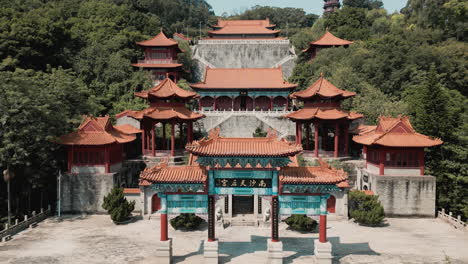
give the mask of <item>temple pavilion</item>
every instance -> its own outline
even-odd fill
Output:
[[[200,95],[199,104],[200,110],[245,110],[249,111],[256,110],[283,110],[288,109],[289,105],[288,96],[297,85],[288,82],[284,80],[281,68],[232,68],[228,69],[222,68],[207,68],[204,80],[198,83],[189,85]]]
[[[143,132],[142,137],[142,149],[143,155],[154,156],[158,153],[167,155],[168,149],[171,156],[175,156],[176,149],[175,128],[178,125],[180,143],[178,148],[183,148],[187,142],[191,142],[193,138],[193,122],[205,116],[194,112],[185,107],[190,100],[200,97],[197,93],[181,89],[172,79],[167,78],[149,90],[135,93],[135,96],[140,97],[147,100],[149,107],[140,111],[127,110],[116,115],[117,118],[128,117],[138,120],[141,128]],[[166,130],[166,126],[170,126],[170,144],[167,144]],[[160,135],[156,134],[159,126]]]
[[[280,30],[275,30],[275,25],[270,23],[270,21],[268,18],[264,20],[225,20],[219,19],[217,24],[212,26],[213,30],[208,31],[209,37],[211,39],[277,39],[280,32]]]
[[[112,126],[109,116],[101,117],[96,117],[86,116],[83,120],[77,131],[75,131],[60,137],[56,142],[67,146],[68,158],[68,173],[95,173],[100,174],[116,172],[120,169],[122,161],[126,159],[131,152],[133,147],[132,142],[136,140],[136,135],[141,133],[141,131],[131,126],[126,125],[120,126]]]
[[[324,14],[328,14],[333,12],[341,7],[340,1],[338,0],[324,0],[324,4],[323,8],[324,10]]]
[[[335,36],[327,30],[326,30],[325,34],[317,40],[309,43],[309,47],[303,50],[304,53],[306,53],[310,54],[310,58],[311,60],[315,58],[318,52],[322,49],[330,48],[335,47],[344,47],[346,48],[354,42],[342,39],[341,39]]]
[[[167,76],[176,82],[179,80],[182,65],[178,61],[178,54],[183,52],[178,46],[177,41],[166,37],[162,30],[159,34],[148,40],[138,42],[136,43],[144,49],[144,60],[140,60],[136,63],[131,65],[151,71],[151,77],[154,83],[156,84],[164,80]]]
[[[355,142],[363,145],[363,151],[366,161],[366,168],[372,173],[380,175],[424,175],[424,148],[440,145],[444,143],[439,139],[429,137],[416,132],[412,126],[407,116],[399,116],[398,118],[386,117],[380,117],[377,126],[372,130],[353,137]]]
[[[331,156],[335,157],[344,156],[348,156],[349,134],[349,127],[351,122],[364,116],[354,112],[347,112],[341,109],[341,101],[347,98],[354,97],[356,93],[339,89],[327,80],[326,80],[322,73],[320,78],[305,90],[295,92],[289,96],[293,99],[303,101],[304,105],[302,109],[284,116],[290,119],[296,123],[296,144],[303,144],[303,139],[305,139],[304,150],[308,151],[312,150],[310,142],[312,141],[310,137],[311,124],[314,128],[313,147],[315,157],[324,156]],[[302,134],[305,129],[305,138]],[[333,138],[329,137],[331,131]]]
[[[215,231],[215,222],[219,220],[215,214],[215,208],[220,208],[223,218],[233,221],[235,214],[248,214],[261,217],[269,212],[272,231],[271,244],[280,241],[278,226],[280,220],[292,214],[301,214],[316,217],[320,224],[319,239],[316,243],[316,250],[321,247],[318,243],[327,244],[326,229],[327,215],[330,211],[327,204],[332,194],[343,193],[349,187],[347,174],[342,170],[332,168],[320,159],[318,167],[298,167],[296,155],[302,151],[302,147],[298,144],[278,139],[275,132],[271,131],[266,138],[227,138],[219,136],[219,128],[210,132],[209,137],[187,144],[186,149],[190,154],[189,165],[171,167],[166,164],[161,164],[144,170],[140,175],[140,184],[144,197],[144,209],[146,213],[159,213],[161,221],[161,241],[168,241],[168,214],[175,215],[182,213],[194,213],[201,215],[207,214],[208,222],[208,243],[216,240]],[[331,245],[327,248],[331,253]]]

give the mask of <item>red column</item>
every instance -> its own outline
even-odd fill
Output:
[[[167,214],[165,213],[161,213],[160,216],[160,241],[167,241],[168,239],[168,225]]]
[[[334,142],[334,156],[336,159],[339,155],[339,146],[338,148],[339,144],[339,123],[336,123],[335,125]]]
[[[211,242],[215,241],[215,200],[214,195],[209,195],[208,198],[208,241]]]
[[[320,215],[319,224],[319,242],[324,243],[328,242],[327,241],[327,236],[326,232],[327,224],[327,215]]]
[[[162,123],[163,139],[162,147],[164,151],[165,150],[167,149],[166,146],[166,134],[165,123]]]
[[[273,108],[273,98],[274,97],[270,96],[270,105],[269,109],[272,110]]]
[[[314,124],[314,156],[318,158],[319,156],[319,124],[320,123],[316,122]]]
[[[419,154],[419,158],[420,174],[422,176],[424,176],[425,170],[425,155],[424,150],[423,148]]]
[[[272,242],[279,242],[279,203],[278,196],[274,195],[272,197],[271,220],[271,228],[272,226],[271,234],[271,238]]]
[[[306,150],[309,150],[309,146],[310,130],[310,123],[306,123],[305,125],[306,125]]]
[[[202,110],[201,99],[202,98],[198,98],[198,106],[200,112]]]
[[[171,156],[175,156],[175,124],[173,123],[171,123]]]
[[[155,147],[156,147],[155,140],[155,124],[153,123],[151,123],[151,152],[153,157],[157,155],[156,154]]]
[[[109,150],[108,145],[105,145],[105,171],[106,173],[110,173],[110,157],[109,153],[110,154]]]
[[[215,95],[214,99],[213,110],[216,110],[216,101],[217,97]]]
[[[183,142],[184,138],[183,133],[183,123],[179,123],[178,126],[179,124],[179,136],[180,146],[183,146]]]
[[[349,145],[349,126],[348,122],[345,126],[344,132],[345,140],[345,148],[344,150],[345,156],[349,156],[349,151],[348,153]]]
[[[187,125],[187,140],[188,138],[187,142],[190,143],[193,141],[193,122],[188,122]]]
[[[296,124],[296,144],[297,144],[301,145],[302,143],[302,126],[301,122],[297,121]]]
[[[144,154],[145,144],[145,139],[146,135],[144,126],[142,124],[141,144],[142,142],[141,146],[142,156],[144,156],[145,152]]]
[[[73,147],[69,147],[68,152],[68,172],[71,172],[71,169],[73,161]]]
[[[384,175],[384,167],[385,155],[385,151],[382,149],[377,150],[379,151],[379,175]]]
[[[289,99],[290,98],[286,97],[286,109],[284,110],[289,110]]]

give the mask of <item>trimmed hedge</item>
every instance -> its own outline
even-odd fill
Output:
[[[307,215],[292,215],[285,220],[286,224],[293,230],[298,231],[304,231],[311,232],[316,228],[317,224],[317,222],[311,218],[306,216]]]
[[[350,217],[354,219],[358,223],[364,225],[373,226],[381,224],[385,217],[384,209],[379,200],[378,201],[378,196],[372,195],[368,195],[361,191],[354,190],[349,192],[349,211]]]
[[[170,220],[170,223],[173,228],[177,230],[181,229],[184,230],[193,230],[197,229],[204,220],[194,214],[180,214],[180,215]]]

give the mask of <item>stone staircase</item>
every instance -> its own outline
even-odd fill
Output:
[[[231,219],[230,224],[232,226],[258,226],[258,221],[253,218],[253,215],[248,215],[250,216],[236,216]]]

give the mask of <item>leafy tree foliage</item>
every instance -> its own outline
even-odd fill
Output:
[[[355,7],[359,8],[374,9],[378,9],[383,7],[383,2],[378,0],[344,0],[343,3],[344,6]]]
[[[267,136],[267,132],[263,131],[264,130],[260,127],[257,127],[252,136],[255,137],[265,137]]]
[[[170,220],[170,223],[173,228],[179,230],[179,229],[186,230],[193,230],[197,229],[204,220],[194,214],[180,214],[180,215]]]

